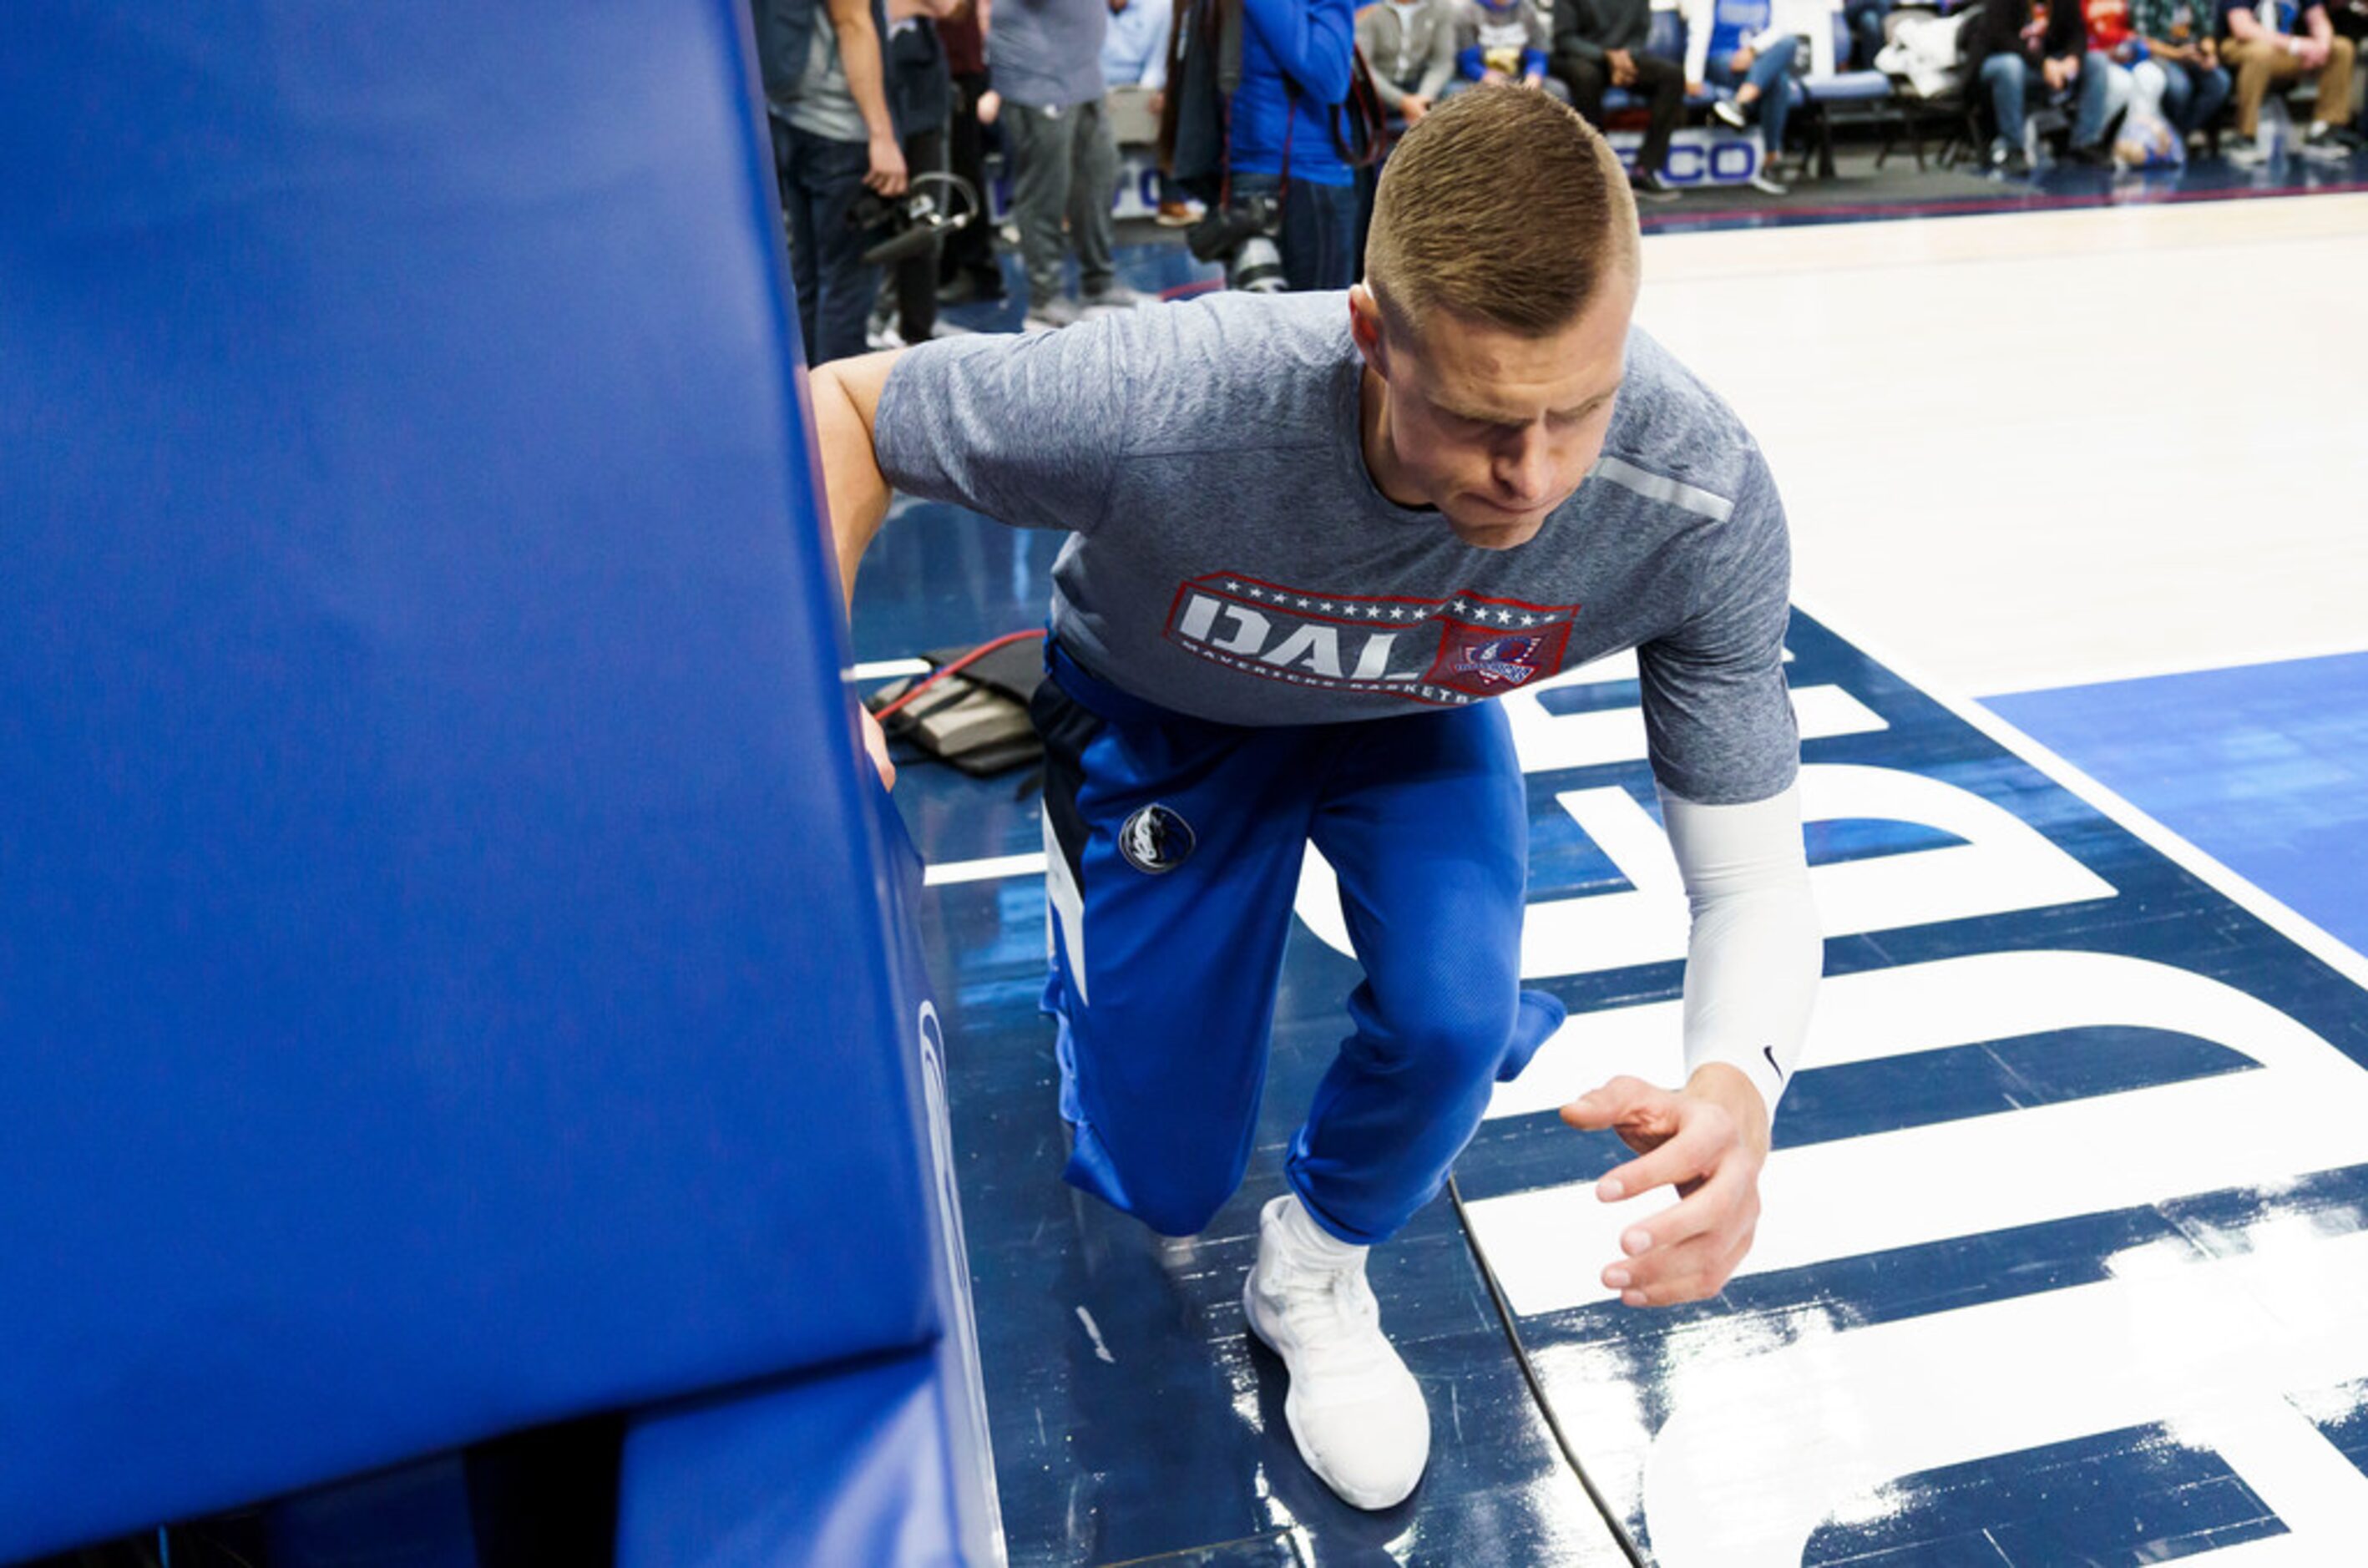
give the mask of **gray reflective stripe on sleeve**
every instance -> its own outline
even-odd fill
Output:
[[[1613,457],[1600,458],[1593,472],[1646,498],[1673,506],[1721,524],[1728,520],[1733,511],[1732,501],[1666,476],[1652,473]]]

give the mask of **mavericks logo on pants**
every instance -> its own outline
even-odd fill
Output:
[[[1155,876],[1173,869],[1190,857],[1195,846],[1195,837],[1189,824],[1180,815],[1164,805],[1154,803],[1139,809],[1126,819],[1117,838],[1123,858],[1139,870]]]

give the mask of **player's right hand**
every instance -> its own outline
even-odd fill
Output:
[[[860,709],[865,750],[877,771],[884,788],[893,790],[896,776],[896,769],[889,756],[888,744],[881,722],[867,709]]]

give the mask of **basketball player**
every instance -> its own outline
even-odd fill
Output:
[[[1693,908],[1679,1086],[1615,1078],[1563,1110],[1575,1127],[1616,1130],[1639,1156],[1601,1179],[1606,1200],[1674,1187],[1682,1199],[1630,1229],[1601,1278],[1631,1306],[1696,1301],[1718,1292],[1751,1243],[1772,1111],[1804,1036],[1820,958],[1795,797],[1798,744],[1782,667],[1790,573],[1784,517],[1764,460],[1733,414],[1632,324],[1640,244],[1624,168],[1598,133],[1547,95],[1490,88],[1444,103],[1406,136],[1381,180],[1363,284],[1342,294],[1217,295],[1025,337],[974,336],[825,366],[812,382],[829,506],[848,585],[895,489],[1069,536],[1055,568],[1048,678],[1034,713],[1047,747],[1046,819],[1062,1109],[1075,1134],[1066,1179],[1169,1235],[1197,1233],[1237,1186],[1251,1145],[1280,965],[1306,844],[1329,860],[1364,978],[1347,1002],[1351,1027],[1289,1150],[1286,1191],[1267,1204],[1245,1297],[1249,1326],[1287,1365],[1286,1418],[1305,1461],[1344,1500],[1372,1509],[1405,1500],[1426,1467],[1430,1430],[1422,1393],[1382,1331],[1364,1261],[1437,1194],[1491,1096],[1564,1019],[1554,999],[1518,986],[1527,852],[1525,784],[1497,697],[1622,648],[1637,650],[1652,770]]]

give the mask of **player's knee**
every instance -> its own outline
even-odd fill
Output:
[[[1406,1020],[1398,1044],[1401,1061],[1392,1065],[1415,1077],[1443,1086],[1494,1080],[1513,1035],[1518,1008],[1518,993],[1508,985],[1500,995],[1449,986],[1432,989]]]

